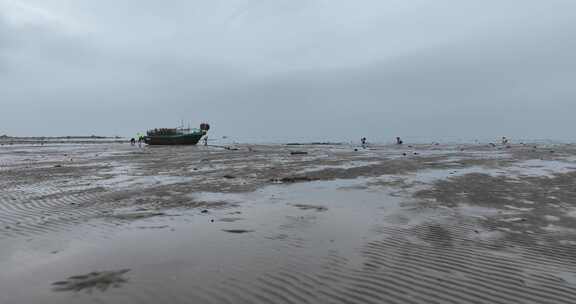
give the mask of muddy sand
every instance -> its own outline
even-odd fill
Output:
[[[451,303],[576,303],[576,145],[513,145],[509,147],[473,145],[370,146],[367,150],[346,145],[240,145],[231,150],[217,147],[133,147],[127,144],[103,142],[90,144],[78,143],[11,144],[0,148],[0,304],[41,303]]]

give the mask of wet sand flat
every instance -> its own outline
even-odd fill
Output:
[[[0,303],[4,304],[23,303],[576,303],[576,145],[517,144],[507,147],[476,144],[460,145],[371,146],[367,149],[343,145],[239,145],[230,150],[219,147],[133,147],[127,144],[104,142],[97,143],[19,144],[0,146]]]

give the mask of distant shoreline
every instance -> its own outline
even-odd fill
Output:
[[[1,137],[0,135],[0,140],[11,140],[9,139],[16,140],[41,140],[62,139],[121,139],[124,137],[116,136],[98,136],[94,135],[88,136],[14,136],[2,135]]]
[[[0,136],[0,145],[23,144],[43,144],[48,143],[52,144],[57,143],[116,143],[125,142],[128,140],[126,138],[117,136],[98,136],[94,135],[88,136],[43,136],[15,137],[4,135]]]
[[[97,135],[83,136],[17,136],[0,135],[0,145],[21,144],[39,144],[48,143],[53,144],[57,143],[61,144],[70,143],[124,143],[129,141],[131,137],[111,136],[99,136]],[[360,142],[346,141],[304,141],[300,142],[291,140],[284,142],[280,141],[266,142],[253,141],[229,143],[223,142],[224,145],[247,144],[282,145],[295,147],[300,146],[327,146],[360,145]],[[480,141],[476,140],[464,141],[436,141],[408,140],[404,146],[435,145],[487,145],[491,143],[501,146],[501,143],[494,141]],[[518,145],[557,145],[574,144],[574,141],[566,141],[539,139],[527,139],[523,140],[516,140],[508,144],[513,146]],[[393,141],[383,142],[376,141],[374,142],[369,142],[367,146],[395,145]]]

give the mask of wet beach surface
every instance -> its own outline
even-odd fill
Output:
[[[65,143],[0,145],[0,304],[25,303],[576,303],[576,145],[513,145],[509,147],[484,145],[455,145],[371,146],[367,150],[346,145],[237,145],[234,150],[217,147],[137,147],[116,143]]]

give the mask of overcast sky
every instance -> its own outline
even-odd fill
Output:
[[[456,139],[471,140],[509,136],[516,138],[576,140],[576,1],[569,0],[172,0],[0,0],[0,135],[113,135],[130,136],[147,128],[178,125],[181,119],[196,125],[205,120],[212,123],[215,137],[226,135],[239,141],[353,140],[365,135],[374,141],[390,141],[397,135],[420,140]]]

